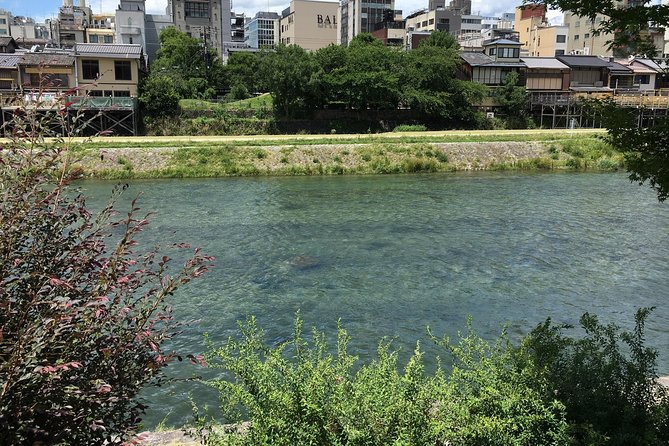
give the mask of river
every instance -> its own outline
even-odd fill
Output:
[[[350,350],[364,359],[372,357],[379,339],[390,336],[407,357],[419,339],[431,358],[438,353],[425,332],[428,325],[435,333],[452,335],[463,328],[468,314],[481,336],[493,339],[506,323],[512,339],[517,339],[548,316],[557,322],[576,324],[583,311],[595,312],[603,320],[631,328],[636,307],[657,306],[647,325],[648,343],[659,350],[660,374],[669,374],[669,283],[666,279],[669,262],[669,205],[658,203],[652,190],[630,184],[623,173],[550,173],[487,172],[426,175],[250,178],[132,181],[126,198],[143,191],[139,206],[156,213],[142,241],[147,244],[186,241],[216,257],[216,266],[206,277],[181,290],[174,299],[175,315],[182,320],[197,320],[177,339],[177,348],[195,353],[203,351],[203,332],[217,342],[237,333],[235,322],[253,313],[273,343],[286,339],[291,332],[295,313],[299,310],[307,326],[314,326],[333,335],[338,318],[353,337]],[[181,383],[145,393],[153,409],[147,414],[147,428],[162,420],[177,425],[187,421],[191,410],[185,394],[190,390],[196,400],[216,405],[216,394],[202,386]],[[83,182],[94,208],[104,203],[113,182]],[[202,371],[178,363],[171,372],[181,377]]]

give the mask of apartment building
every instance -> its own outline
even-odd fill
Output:
[[[295,44],[307,50],[313,51],[337,43],[337,35],[339,27],[338,8],[338,3],[330,1],[304,0],[292,0],[289,7],[282,11],[280,23],[280,34],[281,42],[287,45]]]
[[[343,45],[347,45],[355,36],[361,33],[372,33],[375,29],[376,24],[383,22],[385,17],[390,13],[393,17],[397,17],[401,20],[402,12],[395,10],[395,0],[370,0],[366,1],[358,0],[342,0],[339,6],[337,13],[338,21],[339,25],[338,29],[337,42]]]
[[[275,12],[259,12],[244,26],[244,43],[250,48],[258,49],[265,48],[274,48],[280,41],[280,25],[281,17]]]
[[[74,50],[74,55],[76,59],[77,73],[76,83],[80,90],[80,95],[112,97],[138,97],[138,86],[142,75],[145,71],[144,57],[142,48],[140,44],[99,44],[87,43],[85,44],[77,44]]]
[[[175,27],[193,37],[204,40],[207,44],[215,48],[220,55],[223,51],[223,44],[233,39],[230,32],[231,20],[231,15],[230,0],[169,0],[168,7],[168,11]]]
[[[546,7],[543,5],[528,5],[516,8],[515,15],[516,28],[519,34],[519,40],[522,45],[521,51],[524,55],[532,57],[550,57],[567,54],[568,46],[569,27],[564,25],[550,25],[547,20],[546,15]]]

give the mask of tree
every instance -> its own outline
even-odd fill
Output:
[[[166,76],[172,80],[174,87],[182,98],[206,98],[214,96],[217,90],[224,82],[224,70],[223,65],[214,48],[206,47],[203,41],[189,36],[173,27],[168,27],[161,31],[160,36],[161,47],[157,54],[156,60],[151,64],[151,75]]]
[[[160,75],[154,75],[147,78],[143,86],[141,95],[139,100],[147,114],[151,116],[172,115],[178,113],[180,96],[177,92],[171,77]]]
[[[495,97],[500,107],[500,109],[506,119],[506,123],[509,128],[527,128],[527,122],[526,111],[528,107],[529,94],[525,88],[518,85],[519,76],[518,72],[513,71],[508,73],[504,81],[503,85],[495,90]]]
[[[426,120],[441,122],[451,126],[461,123],[465,124],[471,123],[474,118],[474,103],[482,99],[485,90],[484,86],[457,79],[457,71],[461,63],[457,41],[448,32],[434,32],[416,49],[406,54],[401,83],[402,87],[402,101],[412,109],[420,112]]]
[[[631,54],[653,57],[657,52],[649,38],[647,31],[651,24],[658,27],[669,27],[669,4],[656,4],[650,0],[642,0],[631,2],[625,7],[620,7],[619,1],[611,0],[534,0],[528,3],[538,3],[589,18],[595,26],[596,32],[613,34],[610,44],[613,48],[626,47]],[[629,114],[623,110],[608,106],[606,126],[609,130],[608,141],[618,150],[625,154],[630,180],[642,184],[646,182],[655,190],[660,201],[664,201],[669,195],[669,151],[666,144],[669,122],[665,119],[657,120],[653,128],[641,129],[629,119]],[[599,23],[594,20],[599,13],[609,17]]]
[[[70,183],[79,177],[67,140],[44,141],[52,122],[49,117],[39,117],[32,108],[15,113],[14,135],[19,135],[0,149],[0,444],[75,444],[98,445],[123,443],[137,426],[146,407],[136,394],[145,386],[164,380],[163,369],[176,356],[163,345],[174,334],[178,324],[173,319],[167,298],[182,285],[205,272],[211,258],[196,252],[190,259],[186,254],[183,268],[174,269],[169,257],[157,249],[137,252],[137,235],[147,227],[149,217],[140,215],[136,200],[121,217],[115,212],[115,201],[128,185],[116,188],[108,205],[96,216],[90,211],[81,192]],[[70,121],[56,109],[57,123],[67,130]],[[175,245],[175,251],[183,251],[186,245]]]
[[[300,47],[295,45],[278,45],[275,52],[267,55],[263,60],[262,73],[272,95],[275,108],[280,115],[288,117],[295,117],[302,113],[307,112],[314,107],[315,97],[314,76],[319,68],[313,55]]]

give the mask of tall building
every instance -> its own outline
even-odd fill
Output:
[[[551,57],[567,54],[569,27],[561,25],[551,25],[547,22],[546,15],[546,7],[542,5],[530,6],[516,8],[515,19],[516,28],[519,33],[519,40],[522,45],[521,52],[525,55],[533,57]]]
[[[92,11],[86,4],[86,0],[78,0],[78,4],[75,6],[73,0],[63,0],[62,5],[59,9],[57,20],[51,22],[51,36],[57,46],[64,47],[69,47],[73,46],[77,43],[85,43],[87,40],[87,29],[92,17]]]
[[[3,9],[0,9],[0,37],[10,37],[10,29],[12,17],[11,13]]]
[[[565,11],[564,18],[564,23],[569,29],[569,38],[567,50],[569,54],[626,57],[632,55],[632,51],[628,48],[621,48],[609,49],[607,42],[613,40],[614,35],[602,33],[597,35],[594,31],[602,21],[608,19],[607,16],[598,14],[593,22],[588,17],[579,17],[568,11]],[[657,50],[656,55],[662,55],[664,46],[664,33],[662,29],[651,26],[642,32],[652,40]],[[644,6],[646,2],[639,0],[621,0],[617,2],[618,7],[623,8]]]
[[[438,9],[429,11],[420,11],[407,17],[406,22],[407,31],[419,31],[423,32],[442,31],[449,32],[455,36],[480,35],[482,28],[482,17],[474,15],[461,15],[459,11],[447,9]]]
[[[221,56],[223,49],[223,43],[227,37],[226,33],[228,28],[223,23],[230,24],[230,0],[169,0],[168,5],[168,12],[171,17],[175,27],[181,31],[186,32],[189,36],[201,39],[208,45],[214,47]]]
[[[279,34],[280,16],[275,12],[258,12],[253,19],[246,24],[244,30],[244,41],[248,47],[257,49],[264,48],[273,48],[279,41]]]
[[[357,0],[342,0],[339,6],[337,14],[339,23],[337,41],[343,45],[348,45],[352,38],[361,33],[372,33],[375,29],[376,24],[383,22],[385,17],[389,14],[395,17],[399,15],[401,20],[401,11],[395,11],[395,0],[371,0],[367,1]]]
[[[281,12],[280,29],[281,42],[287,45],[295,44],[307,50],[314,51],[337,42],[338,25],[339,21],[337,16],[338,6],[337,2],[327,1],[305,0],[291,0],[290,6]]]

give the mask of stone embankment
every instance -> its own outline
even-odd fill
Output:
[[[123,147],[122,143],[115,147],[99,148],[83,148],[78,151],[78,165],[85,177],[110,178],[148,178],[283,175],[325,175],[432,172],[484,170],[584,168],[610,170],[622,167],[622,157],[610,149],[602,150],[605,145],[601,140],[590,138],[540,141],[442,142],[396,142],[388,140],[361,144],[343,140],[325,143],[283,145],[281,141],[258,145],[207,144],[139,147]]]

